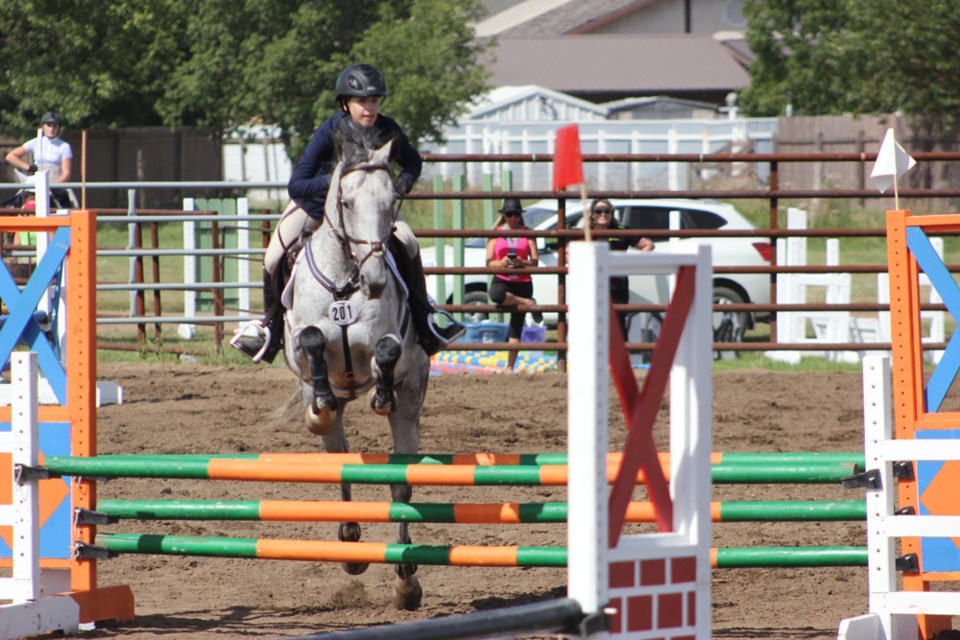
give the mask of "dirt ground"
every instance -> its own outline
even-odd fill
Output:
[[[373,564],[363,576],[349,576],[336,565],[305,562],[128,555],[100,563],[100,584],[130,584],[137,600],[137,620],[118,627],[85,632],[79,637],[130,640],[164,637],[193,640],[221,638],[277,638],[478,611],[565,595],[564,569],[506,569],[421,566],[418,574],[425,593],[421,610],[401,613],[390,607],[393,567]],[[283,367],[213,367],[188,364],[112,364],[99,367],[99,377],[122,384],[125,403],[98,410],[99,447],[102,454],[273,452],[318,450],[319,440],[307,432],[298,418],[280,422],[267,416],[295,391],[294,377]],[[716,374],[714,381],[714,451],[862,451],[861,378],[857,373],[778,373],[750,370]],[[432,377],[422,420],[422,452],[564,452],[566,378],[559,374],[511,375],[459,374]],[[713,579],[713,636],[730,640],[758,638],[835,638],[840,619],[867,612],[866,568],[818,569],[717,569]],[[336,486],[136,479],[107,481],[99,487],[100,498],[177,499],[339,499]],[[852,522],[715,524],[713,546],[865,545],[864,525]],[[414,542],[434,544],[565,546],[565,528],[560,525],[416,525],[410,527]],[[336,540],[335,523],[171,522],[125,522],[110,526],[109,531]],[[565,488],[424,488],[415,490],[415,502],[485,502],[565,500]],[[864,494],[832,486],[716,485],[713,500],[796,499],[861,499]],[[386,452],[391,447],[386,422],[356,402],[347,411],[348,431],[354,452]],[[365,541],[394,542],[395,524],[364,525]],[[387,487],[357,487],[354,499],[389,500]],[[611,433],[613,442],[622,442],[624,426],[612,402]]]

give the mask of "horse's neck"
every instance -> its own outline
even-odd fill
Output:
[[[341,243],[336,237],[331,227],[327,224],[323,224],[319,229],[312,234],[304,249],[310,251],[315,265],[334,282],[341,283],[345,282],[354,276],[357,272],[356,266]]]

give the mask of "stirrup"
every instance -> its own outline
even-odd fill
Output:
[[[442,342],[444,346],[458,339],[466,334],[466,327],[454,318],[452,314],[443,309],[435,309],[433,313],[428,316],[428,325],[430,330],[438,340]],[[447,318],[449,324],[443,328],[438,327],[434,320],[437,314],[440,314]]]
[[[255,363],[259,363],[270,346],[272,337],[270,328],[260,320],[252,320],[239,329],[231,340],[230,345],[249,358]],[[254,329],[253,334],[249,333],[250,329]]]

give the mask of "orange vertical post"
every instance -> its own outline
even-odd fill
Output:
[[[39,423],[69,423],[70,456],[96,456],[96,304],[96,216],[93,211],[72,211],[69,217],[53,216],[46,218],[21,218],[0,220],[0,231],[32,231],[45,233],[70,226],[70,244],[64,261],[67,283],[64,298],[66,309],[64,340],[66,387],[66,403],[38,406]],[[124,621],[134,619],[134,599],[129,586],[97,587],[96,560],[69,558],[40,558],[41,567],[69,571],[69,596],[78,602],[81,623],[109,620]],[[96,503],[96,486],[92,480],[73,479],[70,486],[71,510],[82,508],[93,510]],[[60,479],[41,480],[40,498],[42,503],[46,499],[59,500],[64,485]],[[95,536],[94,526],[72,524],[70,532],[72,542],[92,544]],[[11,421],[11,407],[0,407],[0,421]]]
[[[887,212],[888,265],[890,289],[894,427],[896,439],[915,439],[918,428],[940,428],[957,426],[960,422],[941,415],[938,419],[928,414],[925,399],[920,308],[919,265],[907,246],[907,226],[920,226],[943,230],[960,227],[958,216],[927,216],[911,219],[911,211],[896,210]],[[932,582],[931,575],[924,572],[920,538],[901,538],[900,555],[915,554],[919,559],[919,572],[902,574],[903,589],[910,591],[928,591]],[[920,512],[916,469],[913,478],[898,480],[898,509],[912,508],[916,514]],[[950,616],[917,614],[920,636],[928,640],[951,627]]]

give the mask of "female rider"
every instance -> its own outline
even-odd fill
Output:
[[[279,300],[282,284],[274,277],[283,258],[292,247],[297,247],[304,232],[316,230],[323,222],[325,202],[335,157],[335,134],[338,124],[347,117],[360,126],[376,128],[384,143],[393,139],[392,158],[401,167],[394,188],[399,198],[408,194],[421,173],[422,159],[396,121],[380,112],[382,101],[388,94],[385,78],[377,68],[368,64],[354,64],[345,69],[336,80],[336,95],[342,109],[323,122],[313,135],[304,153],[292,173],[288,186],[288,193],[293,201],[284,213],[272,236],[264,258],[264,299],[265,317],[240,329],[230,343],[254,361],[272,362],[282,346],[283,324],[283,308]],[[465,328],[444,311],[435,309],[427,293],[424,273],[418,243],[408,224],[398,217],[389,246],[407,286],[412,318],[419,342],[429,356],[465,333]],[[449,321],[443,329],[434,324],[433,317],[438,311],[446,316]]]

